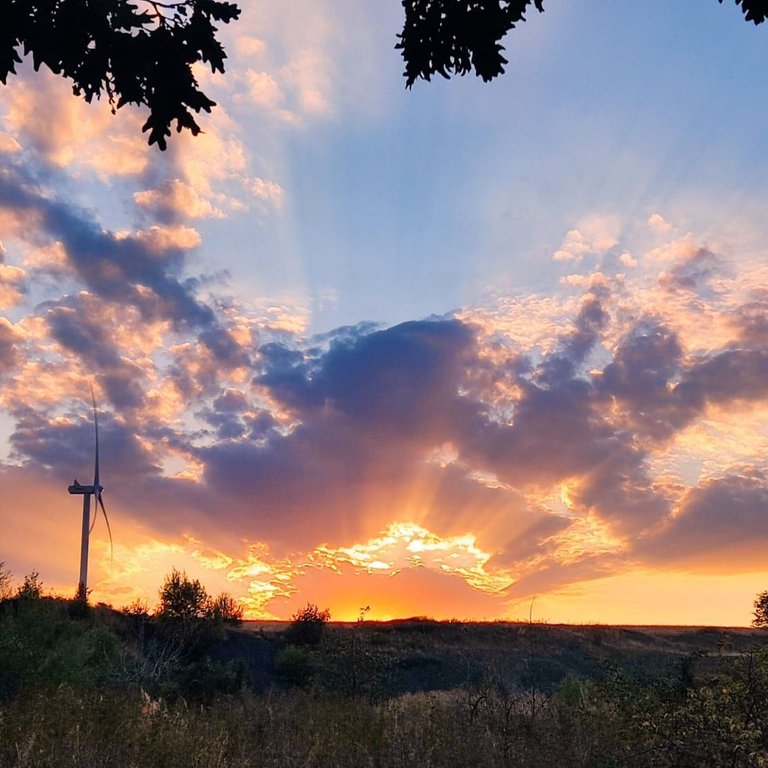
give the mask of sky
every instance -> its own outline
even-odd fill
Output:
[[[93,601],[155,604],[163,578],[173,567],[239,599],[248,617],[285,619],[311,601],[341,620],[405,617],[633,624],[748,625],[755,595],[768,587],[768,72],[768,30],[746,23],[734,2],[575,0],[548,3],[506,37],[508,73],[488,85],[472,76],[405,87],[395,36],[403,24],[400,2],[310,0],[248,0],[239,20],[220,31],[228,56],[225,75],[198,70],[203,89],[218,103],[198,137],[174,134],[165,153],[145,145],[142,111],[77,100],[66,81],[25,64],[0,90],[0,554],[17,579],[34,570],[53,593],[73,595],[78,577],[81,502],[66,492],[71,481],[92,482],[94,439],[91,384],[99,407],[101,479],[115,546],[99,517],[91,534],[89,584]]]

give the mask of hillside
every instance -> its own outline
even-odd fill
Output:
[[[292,766],[351,768],[372,764],[383,768],[500,768],[549,766],[653,768],[760,768],[768,763],[768,632],[741,628],[630,627],[442,622],[419,619],[374,623],[301,625],[250,623],[235,627],[217,620],[169,620],[49,598],[0,601],[0,765],[27,768],[185,768],[190,765],[214,768],[285,768]]]

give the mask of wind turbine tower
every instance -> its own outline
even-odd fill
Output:
[[[68,488],[70,494],[83,496],[82,529],[81,540],[80,572],[77,595],[80,599],[87,600],[87,581],[89,546],[89,538],[97,517],[100,506],[106,523],[110,541],[110,546],[112,550],[112,537],[110,524],[105,508],[102,496],[103,487],[100,483],[99,462],[99,439],[97,407],[93,390],[91,386],[95,433],[95,458],[94,479],[92,485],[81,485],[76,478]],[[91,522],[91,497],[94,497],[93,519]]]

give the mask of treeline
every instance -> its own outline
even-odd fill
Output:
[[[227,628],[239,625],[243,611],[227,593],[211,598],[201,583],[174,569],[166,578],[160,590],[158,608],[151,613],[145,603],[136,602],[119,612],[104,604],[93,606],[80,596],[70,600],[47,596],[37,572],[29,573],[14,591],[9,573],[0,562],[0,697],[7,699],[34,685],[69,685],[79,689],[91,689],[101,687],[143,689],[159,695],[179,695],[236,690],[247,684],[244,661],[234,658],[219,660],[221,646],[226,644]]]

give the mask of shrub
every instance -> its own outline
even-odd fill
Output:
[[[17,595],[18,598],[28,600],[37,600],[41,598],[43,594],[43,585],[39,578],[39,572],[33,571],[24,576],[23,584],[18,588]]]
[[[275,663],[275,676],[278,683],[285,687],[306,687],[311,683],[314,676],[314,665],[309,650],[293,645],[289,645],[276,656]]]
[[[754,617],[752,623],[753,626],[758,627],[768,627],[768,591],[763,591],[757,595],[754,604]]]
[[[12,593],[12,589],[11,585],[12,579],[12,574],[10,570],[6,568],[4,562],[0,560],[0,601],[10,598]]]
[[[199,580],[190,580],[185,573],[173,568],[170,574],[166,576],[163,586],[159,591],[160,601],[157,614],[160,618],[185,620],[202,618],[206,617],[209,607],[209,600],[206,590]]]
[[[321,640],[330,617],[330,611],[326,609],[320,610],[316,604],[308,603],[305,607],[297,611],[291,618],[291,623],[286,633],[290,642],[296,645],[317,645]]]
[[[227,593],[222,593],[214,599],[210,601],[208,612],[210,616],[214,621],[238,625],[242,622],[243,614],[243,609],[235,600],[232,596]]]

